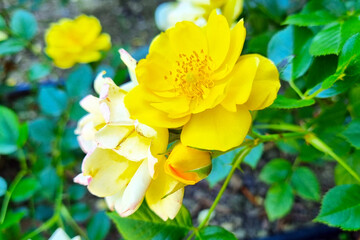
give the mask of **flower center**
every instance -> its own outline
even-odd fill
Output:
[[[170,70],[169,74],[174,80],[175,90],[179,93],[185,95],[191,99],[200,97],[203,98],[206,96],[210,88],[214,86],[214,82],[210,79],[211,69],[210,64],[211,66],[212,59],[206,54],[201,49],[200,53],[194,51],[190,54],[179,54],[179,58],[176,62],[177,65],[174,73]],[[164,78],[167,79],[167,77]]]

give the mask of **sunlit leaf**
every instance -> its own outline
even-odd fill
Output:
[[[331,189],[324,197],[319,215],[316,217],[315,221],[321,222],[327,224],[331,226],[339,227],[345,230],[360,230],[360,185],[353,184],[351,185],[343,185],[337,186]]]
[[[116,225],[116,226],[121,234],[125,239],[140,239],[144,240],[157,239],[165,239],[178,240],[183,239],[192,227],[192,223],[190,215],[188,211],[183,207],[182,207],[174,220],[170,220],[164,221],[160,218],[153,212],[143,203],[141,207],[133,214],[128,217],[124,218],[120,217],[116,212],[109,213],[108,215]]]

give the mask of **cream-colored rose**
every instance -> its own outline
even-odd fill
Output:
[[[146,194],[149,207],[163,219],[174,218],[181,206],[184,189],[174,190],[178,182],[163,171],[165,158],[161,153],[165,153],[168,143],[168,130],[164,128],[152,128],[130,118],[123,101],[126,91],[117,86],[110,78],[103,78],[104,72],[95,79],[94,88],[99,94],[99,98],[90,95],[81,100],[80,105],[89,113],[79,121],[76,131],[81,148],[86,154],[82,164],[82,172],[73,180],[80,184],[86,185],[91,193],[99,197],[105,197],[110,209],[115,210],[122,216],[127,216],[136,211],[141,204]],[[162,199],[166,194],[170,195]]]

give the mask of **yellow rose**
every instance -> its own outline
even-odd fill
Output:
[[[200,181],[208,176],[211,170],[211,157],[210,152],[187,147],[181,143],[178,143],[173,149],[165,163],[165,172],[177,180],[187,185],[193,185]]]
[[[163,171],[165,156],[159,154],[166,152],[168,142],[168,130],[164,128],[152,128],[129,118],[129,114],[123,102],[126,92],[119,87],[109,78],[104,78],[102,72],[96,79],[94,85],[100,96],[99,98],[90,95],[84,98],[80,104],[89,114],[81,119],[76,130],[81,148],[87,153],[82,165],[82,172],[73,181],[87,186],[90,192],[99,197],[105,197],[110,209],[115,210],[122,216],[127,216],[136,211],[141,204],[145,195],[150,208],[163,219],[174,218],[181,206],[184,188],[174,189],[180,183]]]
[[[243,0],[179,0],[176,2],[165,2],[158,6],[155,13],[155,18],[156,24],[160,30],[166,30],[171,27],[172,27],[178,22],[185,21],[189,21],[193,22],[199,26],[204,26],[212,10],[216,9],[224,15],[230,25],[238,18],[242,11],[243,7]]]
[[[75,20],[65,18],[56,23],[51,24],[45,35],[46,48],[45,51],[47,55],[53,59],[55,65],[60,68],[69,68],[78,63],[87,63],[100,60],[101,56],[101,51],[110,49],[111,45],[110,35],[101,32],[102,28],[98,19],[92,16],[81,15],[74,19]]]
[[[147,125],[169,128],[177,128],[182,127],[181,141],[184,145],[200,149],[225,151],[241,144],[249,130],[252,120],[249,110],[260,110],[272,104],[280,87],[279,74],[275,65],[268,59],[257,54],[252,54],[240,56],[245,38],[245,30],[242,19],[231,30],[225,17],[213,11],[210,16],[207,24],[203,29],[191,22],[184,21],[177,24],[155,38],[151,44],[147,57],[139,62],[135,70],[139,85],[132,89],[125,98],[125,104],[132,117]]]

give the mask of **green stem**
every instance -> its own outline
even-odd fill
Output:
[[[303,99],[312,99],[318,95],[320,93],[326,89],[319,88],[321,89],[319,89],[310,95],[308,95],[308,92],[306,92]]]
[[[28,172],[25,170],[21,170],[17,175],[14,180],[11,184],[8,190],[5,195],[2,206],[1,210],[0,219],[0,226],[4,222],[8,206],[10,200],[13,192],[20,181],[26,174]]]
[[[59,217],[60,216],[55,214],[48,220],[39,227],[33,231],[23,237],[22,240],[27,240],[32,238],[44,231],[45,231],[51,227],[55,224]]]
[[[345,161],[341,158],[325,143],[314,134],[312,133],[310,133],[305,136],[305,140],[309,143],[315,148],[324,153],[327,154],[337,161],[344,169],[348,172],[359,182],[360,182],[360,177]]]
[[[232,176],[237,168],[246,156],[251,150],[251,148],[245,148],[240,154],[237,158],[225,180],[219,192],[212,205],[203,221],[200,224],[198,228],[199,229],[203,228],[208,222],[210,218],[211,214],[215,209],[220,200],[228,185]]]
[[[254,125],[253,128],[258,129],[267,129],[274,130],[287,131],[298,132],[302,132],[305,130],[299,126],[290,124],[257,124],[259,125]]]
[[[283,133],[277,134],[261,135],[257,135],[257,139],[258,138],[260,142],[275,141],[285,139],[300,138],[304,137],[307,133],[308,132],[296,132],[292,133]]]
[[[304,95],[301,91],[296,85],[294,81],[295,80],[290,80],[289,82],[290,86],[298,95],[301,99],[304,99]]]
[[[61,213],[63,217],[64,217],[66,222],[69,223],[70,226],[81,235],[84,239],[89,240],[89,239],[84,231],[76,222],[72,217],[70,213],[67,208],[63,205],[61,208]]]
[[[20,163],[20,165],[21,169],[27,171],[28,167],[27,168],[26,157],[24,151],[22,148],[19,148],[18,151],[18,156]]]

